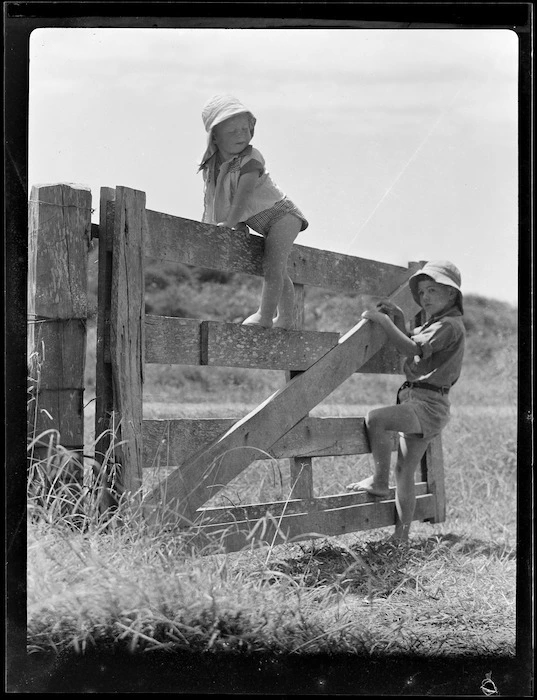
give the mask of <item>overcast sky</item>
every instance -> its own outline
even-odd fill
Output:
[[[461,268],[464,291],[517,303],[518,221],[517,198],[517,118],[518,42],[516,34],[507,30],[233,29],[120,29],[48,28],[33,31],[30,47],[29,185],[62,182],[80,183],[92,187],[94,221],[98,221],[99,188],[123,185],[146,192],[148,209],[199,220],[202,212],[202,181],[196,167],[207,143],[200,112],[207,99],[216,93],[232,93],[258,117],[253,143],[263,154],[272,177],[307,216],[311,226],[296,239],[299,244],[402,265],[414,260],[448,258]]]

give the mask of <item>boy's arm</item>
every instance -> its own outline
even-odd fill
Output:
[[[377,303],[377,310],[389,316],[397,328],[403,333],[408,336],[405,317],[402,309],[388,300],[383,300]]]
[[[222,224],[227,227],[234,228],[239,223],[244,212],[249,199],[254,191],[257,182],[259,178],[259,170],[249,172],[245,173],[240,176],[237,187],[237,191],[233,200],[227,219]]]
[[[365,311],[362,315],[362,317],[373,321],[380,324],[386,333],[390,342],[404,355],[408,357],[413,357],[417,355],[421,356],[422,352],[421,347],[408,336],[404,327],[404,316],[398,314],[396,317],[402,318],[402,328],[389,318],[386,314],[379,311]]]

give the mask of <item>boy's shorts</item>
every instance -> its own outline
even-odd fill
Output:
[[[259,213],[249,218],[246,223],[250,228],[266,237],[268,234],[273,224],[288,214],[296,216],[302,223],[300,231],[304,230],[308,227],[309,223],[295,204],[287,198],[284,198],[270,208]]]
[[[420,424],[422,430],[422,434],[411,434],[399,433],[409,439],[425,439],[430,440],[439,434],[450,420],[450,402],[447,396],[428,389],[412,387],[407,387],[399,389],[397,396],[397,403],[411,408],[415,414]]]

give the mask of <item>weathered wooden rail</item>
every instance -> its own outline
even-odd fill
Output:
[[[393,491],[385,501],[374,501],[365,494],[348,493],[314,497],[313,460],[318,457],[363,454],[370,452],[363,417],[316,418],[309,412],[354,372],[399,373],[399,357],[385,342],[384,331],[365,319],[344,334],[302,330],[305,286],[316,286],[336,291],[391,297],[411,316],[418,311],[405,283],[418,264],[403,267],[295,245],[287,266],[296,290],[296,331],[263,330],[232,323],[149,315],[144,310],[145,272],[146,260],[181,263],[223,271],[262,275],[263,238],[145,209],[145,193],[124,187],[101,188],[99,225],[90,224],[91,195],[61,184],[33,194],[32,199],[62,204],[61,212],[77,211],[79,218],[63,220],[55,235],[66,241],[73,235],[81,240],[77,249],[86,251],[90,233],[99,239],[95,433],[99,438],[95,456],[111,453],[119,471],[108,485],[107,508],[121,492],[134,499],[140,497],[145,468],[160,466],[170,473],[143,498],[143,511],[149,523],[181,528],[195,522],[198,536],[219,533],[227,549],[236,549],[251,541],[278,542],[312,535],[334,535],[395,524],[396,512]],[[233,418],[143,420],[143,389],[145,365],[151,363],[258,368],[286,371],[286,384],[246,416]],[[286,501],[224,508],[208,508],[205,503],[254,461],[289,458],[292,488]],[[430,445],[422,462],[417,492],[415,519],[436,522],[446,519],[441,443],[439,438]],[[47,248],[47,210],[37,210],[45,204],[30,204],[33,238]],[[66,358],[78,356],[83,345],[55,339]],[[84,267],[61,279],[78,278],[73,290],[80,289],[86,271]],[[76,388],[76,415],[81,416],[81,393],[78,380],[70,385]],[[80,311],[69,309],[67,316],[85,317],[84,303]],[[51,407],[52,414],[63,416],[67,412],[60,405]],[[74,442],[80,444],[81,417]],[[40,270],[38,254],[31,258]]]

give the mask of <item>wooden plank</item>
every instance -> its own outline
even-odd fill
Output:
[[[84,387],[85,355],[86,333],[86,319],[62,319],[56,320],[48,319],[44,321],[38,321],[33,324],[35,331],[35,350],[40,367],[39,382],[39,390],[79,390],[83,394]]]
[[[145,363],[195,365],[201,364],[200,347],[200,320],[151,315],[145,315]]]
[[[290,470],[290,498],[301,498],[312,499],[314,495],[313,472],[313,465],[311,456],[302,456],[298,458],[294,456],[289,460]],[[293,311],[294,319],[294,327],[298,330],[303,329],[305,320],[305,290],[304,285],[293,283],[294,293],[294,307]],[[286,382],[292,379],[299,373],[296,371],[295,364],[289,364],[290,369],[285,372]]]
[[[150,258],[161,261],[177,262],[200,267],[263,276],[262,263],[264,240],[262,236],[232,230],[158,212],[147,209],[148,236],[145,242],[145,255]]]
[[[82,185],[57,184],[53,185],[39,185],[32,187],[29,205],[29,287],[30,313],[35,313],[39,318],[58,319],[87,318],[87,262],[91,230],[91,190]]]
[[[264,246],[264,240],[261,236],[235,231],[153,211],[147,209],[148,235],[145,245],[145,256],[156,260],[178,262],[201,267],[263,276],[262,262]],[[289,259],[288,272],[295,283],[316,286],[343,292],[356,292],[378,296],[386,296],[407,278],[407,268],[371,260],[298,245],[294,245]]]
[[[365,428],[365,421],[364,417],[322,418],[308,416],[303,419],[284,435],[269,449],[269,453],[278,458],[286,456],[311,457],[338,456],[369,453],[370,449]],[[396,450],[396,439],[393,443],[393,449]]]
[[[115,188],[102,187],[100,192],[98,268],[97,309],[96,344],[95,417],[95,458],[101,469],[102,489],[100,504],[101,510],[106,510],[114,501],[111,494],[113,475],[107,470],[106,457],[112,441],[112,415],[114,408],[112,370],[110,354],[110,325],[113,257],[112,252],[115,212]]]
[[[430,520],[431,523],[437,523],[446,521],[446,500],[444,476],[444,465],[441,434],[429,443],[425,454],[422,461],[425,461],[426,470],[425,474],[429,491],[433,496],[435,500],[435,511],[434,515]]]
[[[117,187],[116,193],[113,251],[110,342],[114,400],[114,407],[119,415],[119,444],[117,448],[118,460],[121,465],[118,490],[135,494],[142,486],[142,408],[144,353],[144,288],[143,243],[146,229],[145,208],[145,193],[124,187]]]
[[[146,363],[221,366],[283,370],[289,367],[294,371],[306,369],[330,349],[338,344],[340,334],[331,332],[307,331],[285,331],[278,329],[266,330],[229,323],[153,315],[145,315]],[[400,374],[401,356],[391,347],[385,346],[362,367],[358,369],[357,373],[375,373]]]
[[[313,462],[312,458],[308,456],[302,457],[292,457],[290,460],[290,498],[313,498],[314,493],[313,472]]]
[[[212,321],[203,321],[201,327],[202,365],[234,367],[301,370],[307,368],[339,343],[339,333],[324,333],[312,331],[286,331],[282,329],[265,329]]]
[[[213,523],[227,524],[245,521],[253,523],[264,517],[269,513],[275,517],[286,515],[338,509],[369,503],[373,500],[367,493],[356,493],[350,492],[341,494],[308,499],[292,499],[269,503],[250,504],[242,506],[226,507],[205,507],[198,510],[199,517],[197,521],[198,525]],[[426,482],[417,482],[416,487],[416,496],[421,496],[428,493]],[[388,496],[384,500],[393,501],[395,497],[395,488],[391,488]]]
[[[358,369],[358,373],[389,374],[402,374],[402,365],[403,359],[400,353],[391,345],[385,345],[369,360],[362,367]]]
[[[304,370],[338,343],[340,335],[332,332],[266,330],[228,323],[152,315],[145,315],[146,363],[196,365],[276,369],[291,368],[295,371]],[[401,358],[392,347],[384,347],[362,367],[358,369],[357,373],[373,373],[400,374]]]
[[[153,468],[161,466],[178,466],[195,453],[200,447],[216,440],[235,424],[236,418],[228,419],[190,419],[168,420],[143,420],[142,426],[143,436],[143,467]]]
[[[252,545],[276,545],[291,541],[297,541],[319,537],[339,536],[348,533],[392,526],[395,524],[396,514],[395,501],[372,502],[329,510],[289,515],[285,515],[280,519],[267,518],[254,524],[250,522],[239,522],[231,524],[215,524],[199,528],[196,533],[196,539],[201,545],[205,542],[216,542],[227,551],[236,551]],[[434,511],[434,500],[431,494],[417,496],[414,520],[428,519]]]
[[[67,449],[82,452],[84,443],[84,426],[83,395],[82,390],[56,388],[52,390],[42,388],[38,394],[37,412],[34,417],[35,423],[32,427],[32,432],[35,437],[50,429],[57,430],[59,434],[58,442]],[[45,444],[48,444],[48,436],[45,436]]]
[[[387,339],[382,327],[363,318],[359,323],[340,339],[338,344],[303,373],[295,377],[239,422],[223,436],[198,453],[180,470],[176,470],[166,478],[166,492],[169,498],[167,517],[172,518],[174,512],[181,517],[191,518],[198,507],[257,458],[260,449],[267,450],[338,386],[379,350]],[[406,283],[391,295],[392,300],[403,308],[409,308],[413,301]],[[160,487],[148,495],[148,501],[160,498]]]
[[[86,186],[61,184],[32,186],[28,212],[29,232],[28,293],[29,332],[28,337],[29,370],[35,386],[35,401],[30,402],[28,414],[28,428],[30,435],[44,426],[58,431],[60,444],[71,449],[83,452],[83,401],[86,348],[87,289],[87,265],[91,225],[91,192]]]
[[[373,260],[345,255],[304,246],[294,245],[289,259],[288,272],[294,282],[349,293],[359,293],[376,296],[388,296],[393,290],[403,283],[408,276],[407,268]]]
[[[256,460],[279,459],[295,457],[321,457],[365,454],[370,452],[363,417],[323,418],[307,416],[265,451],[259,451]],[[180,466],[194,455],[202,447],[221,437],[241,419],[228,418],[224,419],[169,419],[143,420],[143,467],[152,468],[160,466],[173,467]],[[397,450],[397,435],[393,433],[392,450]]]

